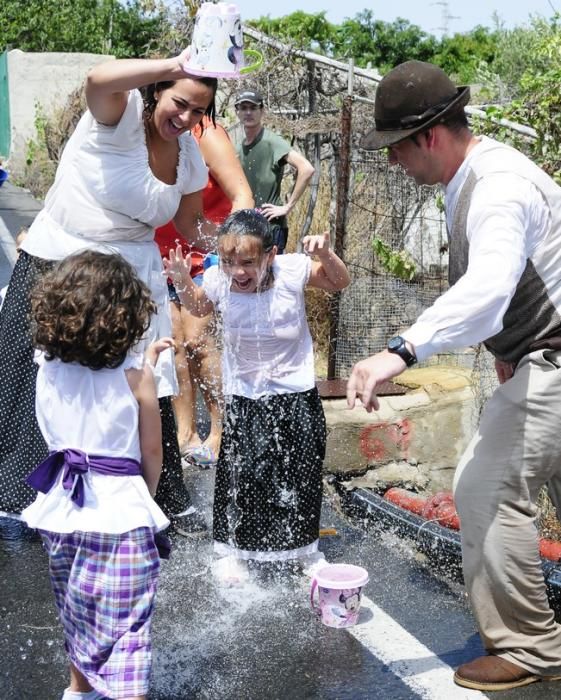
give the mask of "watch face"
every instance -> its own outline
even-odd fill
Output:
[[[402,346],[404,342],[403,340],[404,339],[399,336],[391,338],[388,342],[388,349],[393,351],[397,350]]]

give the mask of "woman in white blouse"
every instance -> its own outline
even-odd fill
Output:
[[[33,499],[33,493],[23,480],[47,454],[35,417],[35,375],[29,328],[29,290],[36,277],[52,267],[55,261],[87,247],[122,254],[149,286],[159,309],[146,336],[146,343],[171,334],[167,288],[159,251],[154,241],[154,228],[173,219],[178,231],[191,242],[208,245],[204,237],[212,231],[203,220],[201,191],[207,183],[207,170],[191,132],[205,114],[214,119],[217,79],[188,76],[183,67],[188,52],[168,59],[125,59],[108,61],[91,69],[86,80],[87,109],[64,149],[53,184],[46,197],[44,207],[33,222],[12,275],[0,321],[0,370],[3,382],[0,391],[0,512],[17,516]],[[164,446],[164,468],[156,500],[179,532],[200,531],[203,525],[193,512],[183,481],[171,402],[176,387],[172,350],[161,355],[157,368]]]

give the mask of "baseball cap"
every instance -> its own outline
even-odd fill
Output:
[[[259,91],[255,90],[248,89],[240,92],[237,96],[234,104],[237,105],[243,102],[249,102],[258,105],[262,105],[264,101],[262,95]]]

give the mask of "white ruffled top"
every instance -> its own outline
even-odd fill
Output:
[[[142,368],[143,358],[132,353],[119,368],[113,369],[92,370],[75,363],[64,363],[57,359],[48,362],[42,353],[35,353],[38,366],[36,409],[38,423],[50,451],[72,448],[91,454],[134,459],[140,461],[139,418],[139,406],[129,386],[125,373],[128,368]],[[48,494],[38,493],[36,500],[22,512],[22,517],[30,527],[61,533],[80,531],[118,534],[145,526],[157,531],[167,527],[170,523],[152,498],[142,476],[114,476],[89,472],[84,476],[85,500],[82,509],[71,500],[70,492],[62,487],[63,469]]]
[[[311,272],[311,260],[306,254],[286,254],[275,257],[272,265],[274,284],[265,291],[257,293],[243,293],[230,290],[231,280],[219,266],[212,266],[205,271],[203,284],[205,293],[222,315],[223,331],[223,350],[222,357],[223,379],[223,392],[225,396],[238,395],[254,399],[267,395],[309,391],[315,386],[313,344],[306,316],[304,290]]]
[[[85,112],[63,151],[54,182],[46,197],[44,207],[35,218],[21,247],[29,254],[46,260],[58,260],[87,248],[122,255],[135,269],[140,278],[147,284],[158,307],[158,313],[153,316],[145,341],[145,347],[158,338],[171,335],[169,297],[159,249],[154,240],[154,228],[170,221],[176,215],[182,195],[204,189],[208,180],[208,171],[196,142],[189,132],[179,136],[180,149],[175,184],[169,185],[156,178],[150,169],[143,118],[143,99],[138,89],[129,92],[127,107],[118,124],[113,127],[99,124],[89,111]],[[159,397],[177,394],[173,349],[167,349],[161,354],[155,371]]]
[[[130,90],[126,109],[117,125],[109,126],[98,123],[88,110],[84,113],[63,152],[53,184],[46,196],[44,207],[30,228],[22,249],[32,255],[51,260],[60,259],[85,247],[86,242],[153,241],[155,227],[165,224],[176,215],[182,195],[204,189],[208,180],[208,171],[196,142],[189,132],[178,137],[180,149],[175,184],[166,184],[155,177],[150,168],[143,118],[143,101],[139,90]]]

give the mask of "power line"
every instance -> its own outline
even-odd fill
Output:
[[[443,35],[449,35],[449,24],[451,20],[461,19],[461,16],[456,16],[451,14],[449,6],[449,2],[446,0],[437,0],[431,3],[433,5],[439,5],[442,7],[441,20],[441,26],[437,27],[436,30],[441,31]]]

